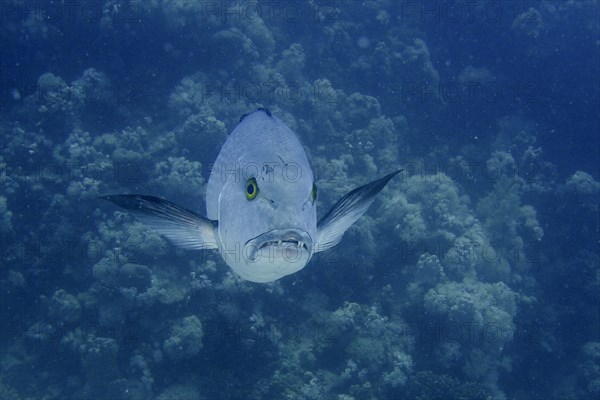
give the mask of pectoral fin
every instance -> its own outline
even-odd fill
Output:
[[[320,219],[317,225],[317,233],[316,244],[314,248],[316,252],[327,250],[340,242],[346,230],[359,219],[362,214],[367,210],[374,200],[375,196],[383,189],[390,180],[402,170],[398,170],[383,177],[353,190],[340,199],[324,217]]]
[[[187,249],[217,249],[217,242],[215,234],[217,222],[205,218],[198,214],[163,199],[153,196],[133,194],[122,194],[120,195],[107,195],[100,198],[111,202],[129,211],[141,222],[150,228],[163,235],[179,247]]]

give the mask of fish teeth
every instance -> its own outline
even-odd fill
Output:
[[[298,241],[298,246],[299,248],[303,247],[304,243],[302,241]]]

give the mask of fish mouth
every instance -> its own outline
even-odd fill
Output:
[[[248,256],[249,260],[256,260],[257,256],[262,252],[270,248],[275,251],[283,252],[284,250],[291,251],[305,251],[311,255],[313,242],[311,236],[305,231],[291,228],[289,229],[277,229],[269,231],[247,241],[245,247],[249,249]],[[283,256],[285,258],[285,252]]]

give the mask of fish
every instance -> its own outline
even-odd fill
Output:
[[[305,267],[316,253],[329,250],[340,242],[345,233],[366,211],[390,180],[402,170],[398,170],[352,190],[341,198],[324,216],[317,220],[317,185],[305,151],[298,137],[286,124],[265,108],[261,108],[242,116],[238,124],[227,137],[212,167],[206,189],[206,216],[155,196],[140,194],[125,194],[105,195],[100,197],[126,210],[142,223],[165,237],[178,247],[193,250],[218,250],[226,264],[242,279],[258,283],[268,283],[297,272]]]

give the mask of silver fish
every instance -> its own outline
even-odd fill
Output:
[[[206,217],[158,197],[136,194],[109,195],[100,197],[128,210],[140,221],[164,236],[179,247],[187,249],[218,249],[225,262],[243,279],[261,283],[271,282],[303,269],[315,253],[327,250],[339,243],[347,229],[368,209],[375,197],[400,170],[351,191],[342,198],[317,222],[316,202],[317,186],[305,152],[297,136],[267,109],[259,109],[254,112],[243,116],[224,144],[215,162],[207,185],[206,206]]]

